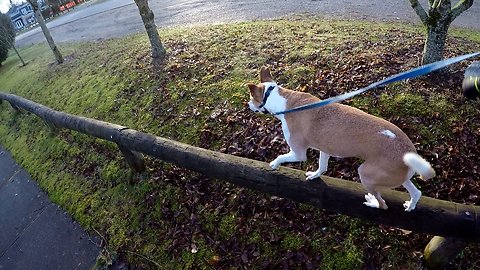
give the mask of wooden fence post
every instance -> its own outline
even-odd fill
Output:
[[[16,113],[20,112],[20,110],[13,102],[9,102],[10,106],[16,111],[14,112],[18,112]]]
[[[139,152],[133,151],[124,146],[120,144],[117,144],[117,145],[124,156],[128,164],[131,168],[137,172],[141,172],[145,171],[145,164],[143,155]]]
[[[434,236],[431,240],[426,247],[424,251],[424,255],[426,266],[428,270],[443,270],[467,245],[466,239],[454,238],[446,238],[439,236]]]
[[[58,134],[60,129],[62,128],[55,125],[55,124],[49,121],[45,120],[44,121],[44,122],[48,128],[49,128],[51,133],[56,134]]]

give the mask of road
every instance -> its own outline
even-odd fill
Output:
[[[150,5],[155,14],[156,22],[158,27],[168,27],[182,25],[213,24],[285,17],[295,14],[308,14],[337,19],[361,19],[377,21],[395,21],[419,23],[419,19],[407,0],[396,1],[374,0],[149,0]],[[48,23],[50,29],[54,38],[57,42],[69,42],[84,41],[115,37],[119,37],[144,30],[138,10],[133,0],[93,0],[78,7],[73,11]],[[453,22],[453,26],[480,30],[480,1],[475,1],[473,6],[461,15]],[[45,41],[41,29],[37,28],[17,36],[17,45],[20,47]],[[422,0],[421,3],[426,7],[426,0]]]

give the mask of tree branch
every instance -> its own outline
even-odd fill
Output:
[[[452,8],[451,13],[451,21],[452,21],[459,15],[463,12],[465,11],[473,5],[473,0],[461,0]]]
[[[433,3],[433,5],[431,5],[431,9],[436,9],[439,5],[441,1],[442,0],[435,0]]]
[[[418,0],[409,0],[413,9],[420,18],[423,24],[426,25],[428,21],[428,15]],[[431,1],[430,2],[431,4]]]

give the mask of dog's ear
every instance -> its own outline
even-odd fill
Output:
[[[252,83],[247,83],[247,87],[249,88],[251,96],[255,96],[255,95],[258,91],[259,90],[258,86]]]
[[[262,89],[257,86],[257,85],[252,83],[248,83],[247,85],[250,91],[250,95],[255,99],[259,99],[258,98],[262,99],[263,96]]]
[[[263,66],[260,71],[260,79],[261,83],[268,82],[274,82],[274,81],[271,75],[270,71],[267,67]]]

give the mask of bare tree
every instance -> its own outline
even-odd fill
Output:
[[[413,9],[420,18],[422,22],[427,28],[427,36],[424,47],[422,63],[426,64],[441,60],[442,59],[448,31],[450,24],[463,12],[473,5],[473,0],[460,0],[452,7],[452,0],[428,0],[429,6],[428,14],[418,0],[409,0]]]
[[[22,64],[22,67],[26,66],[26,63],[25,62],[19,53],[15,46],[16,45],[12,45],[12,47],[19,58]]]
[[[166,51],[160,39],[158,32],[157,27],[154,20],[154,13],[150,8],[147,0],[134,0],[138,8],[143,22],[151,44],[152,50],[152,59],[154,64],[159,64],[165,59]]]
[[[49,29],[47,27],[44,19],[41,13],[41,11],[37,2],[37,0],[27,0],[28,3],[32,6],[34,13],[36,19],[39,24],[52,51],[55,57],[58,64],[62,64],[64,60],[50,33]]]

